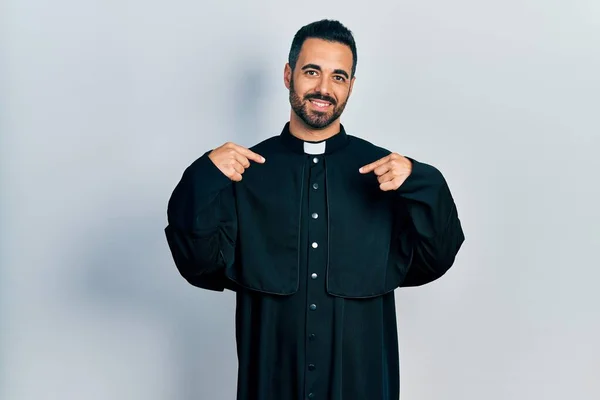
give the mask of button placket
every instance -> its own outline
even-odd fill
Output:
[[[319,279],[325,267],[326,258],[326,230],[325,204],[324,177],[325,161],[322,156],[311,156],[309,181],[310,189],[308,193],[308,243],[309,249],[308,253],[307,288],[307,317],[306,330],[307,344],[305,363],[307,372],[305,384],[305,398],[315,399],[320,386],[319,382],[324,378],[318,375],[319,354],[322,350],[319,346],[316,328],[322,314],[319,301],[323,295]]]

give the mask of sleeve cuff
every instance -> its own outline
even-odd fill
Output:
[[[233,183],[228,177],[223,174],[209,158],[210,150],[193,162],[186,170],[185,173],[192,182],[197,182],[198,184],[194,186],[198,188],[207,195],[210,195],[219,192],[228,186]]]
[[[405,157],[410,160],[412,164],[412,170],[409,176],[397,190],[398,194],[405,195],[420,191],[424,189],[429,189],[433,187],[445,186],[445,179],[439,170],[432,166],[424,163],[419,162],[409,157]]]

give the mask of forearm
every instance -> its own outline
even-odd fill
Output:
[[[207,276],[222,269],[233,261],[237,228],[237,222],[233,192],[231,181],[223,175],[212,163],[205,154],[187,168],[169,200],[168,211],[168,225],[165,229],[168,244],[177,267],[183,277],[190,281],[202,276]]]
[[[398,190],[399,195],[406,208],[409,218],[410,234],[408,238],[413,251],[412,262],[404,286],[420,285],[436,279],[443,275],[453,264],[456,256],[465,238],[458,215],[457,208],[447,184],[443,176],[436,168],[411,159],[413,166],[411,174]]]
[[[168,224],[175,229],[190,234],[202,235],[213,231],[218,227],[221,216],[216,212],[221,202],[220,196],[226,191],[231,189],[231,180],[224,176],[210,160],[207,152],[201,157],[193,162],[184,172],[182,177],[176,186],[169,200],[167,212]]]

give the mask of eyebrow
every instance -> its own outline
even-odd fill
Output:
[[[309,69],[314,69],[320,71],[322,70],[320,66],[315,64],[306,64],[300,69],[304,70]],[[335,74],[342,75],[346,77],[346,79],[349,79],[349,75],[345,70],[341,69],[336,69],[332,72]]]

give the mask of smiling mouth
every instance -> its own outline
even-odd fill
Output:
[[[330,106],[333,105],[329,102],[321,100],[312,99],[310,100],[309,100],[313,105],[320,109],[326,109]]]

